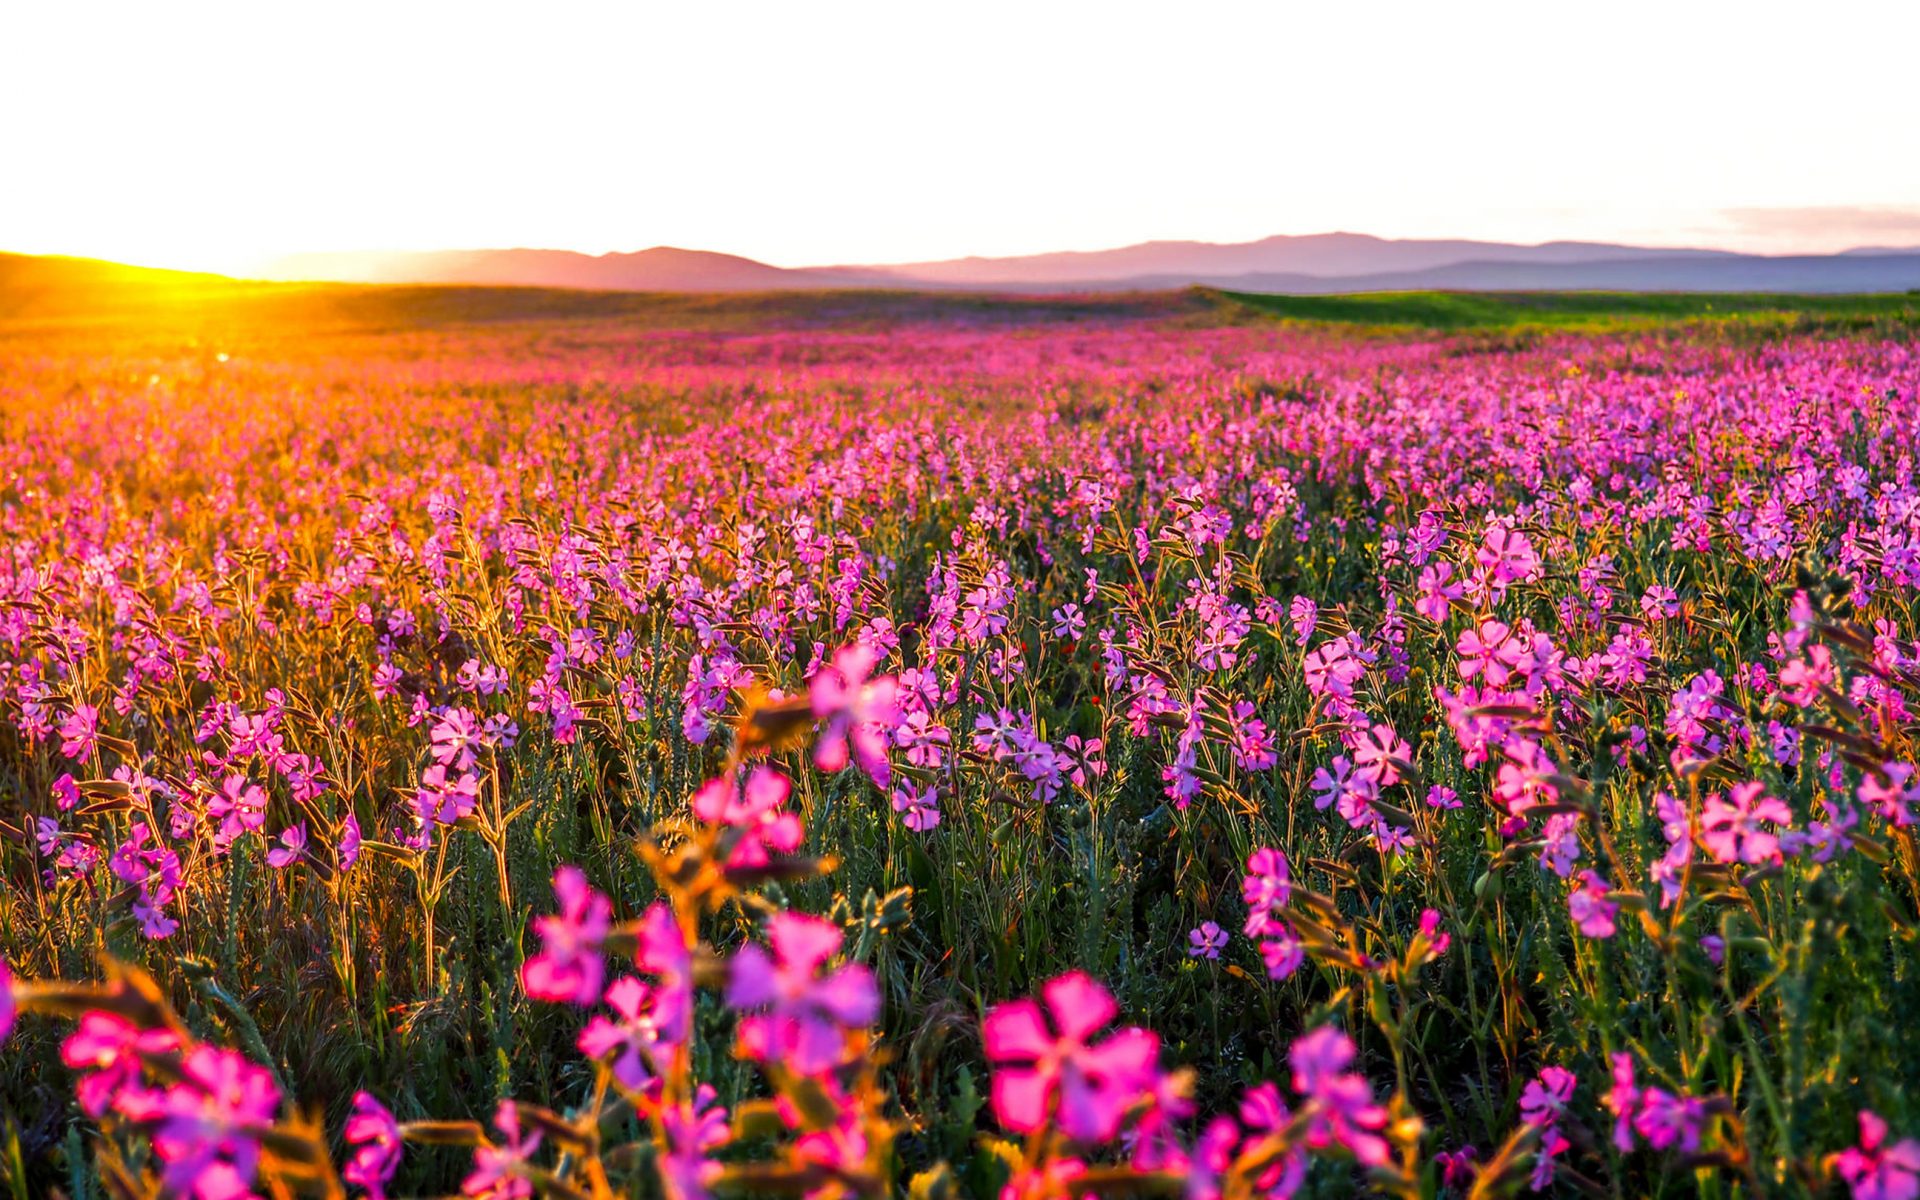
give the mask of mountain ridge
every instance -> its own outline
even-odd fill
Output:
[[[1567,240],[1527,244],[1462,239],[1392,239],[1343,231],[1323,234],[1278,235],[1240,244],[1160,239],[1110,249],[1011,256],[978,256],[907,263],[780,267],[738,255],[668,246],[593,255],[572,251],[530,248],[297,255],[277,262],[267,277],[282,280],[552,287],[616,291],[744,291],[870,287],[941,290],[1048,292],[1146,290],[1195,285],[1303,293],[1434,288],[1466,290],[1611,288],[1627,290],[1743,290],[1757,287],[1791,291],[1904,290],[1920,286],[1920,248],[1858,247],[1834,254],[1769,256],[1698,247],[1654,247]]]

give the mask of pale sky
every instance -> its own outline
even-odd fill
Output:
[[[666,244],[739,253],[785,266],[1104,248],[1158,237],[1227,241],[1334,230],[1529,241],[1566,237],[1793,252],[1920,242],[1920,118],[1911,83],[1920,25],[1917,0],[1502,2],[1121,3],[710,3],[354,3],[6,0],[0,11],[0,250],[91,255],[154,265],[244,271],[291,252],[537,246],[601,252]]]

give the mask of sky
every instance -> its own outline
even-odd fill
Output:
[[[292,252],[547,246],[602,254],[664,244],[737,253],[787,267],[1103,248],[1160,238],[1232,241],[1335,230],[1528,242],[1572,238],[1790,253],[1920,243],[1920,133],[1909,83],[1920,20],[1915,0],[1398,2],[968,3],[526,3],[290,2],[114,4],[64,0],[0,6],[0,249],[245,273]]]

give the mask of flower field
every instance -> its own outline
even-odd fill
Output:
[[[1913,340],[1653,329],[1481,341],[1146,317],[1016,320],[979,318],[670,330],[583,319],[307,330],[284,320],[186,336],[78,326],[0,338],[0,1179],[16,1197],[541,1196],[1085,1196],[1920,1196],[1920,349]]]

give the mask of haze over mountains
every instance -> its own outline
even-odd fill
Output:
[[[633,291],[744,291],[831,288],[873,288],[1045,292],[1149,290],[1198,284],[1247,291],[1312,294],[1410,290],[1544,290],[1866,292],[1920,289],[1920,248],[1864,247],[1833,255],[1765,256],[1719,250],[1655,248],[1588,242],[1555,242],[1533,245],[1461,240],[1392,240],[1350,233],[1273,237],[1245,243],[1154,241],[1108,250],[896,264],[782,268],[735,255],[670,247],[594,256],[570,251],[526,249],[298,255],[280,261],[267,273],[269,278],[353,282],[509,285]]]

